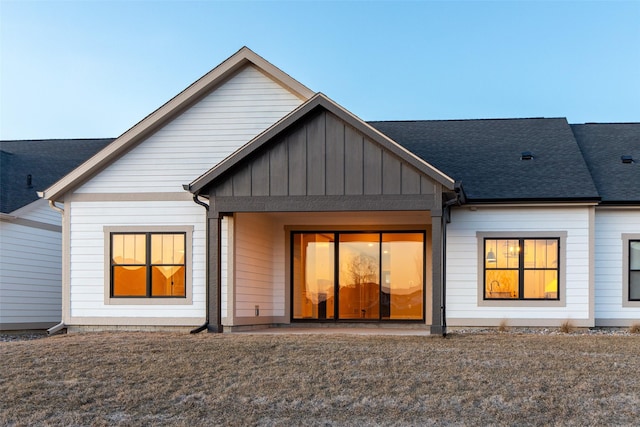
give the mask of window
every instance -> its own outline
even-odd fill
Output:
[[[640,301],[640,240],[629,240],[628,245],[628,260],[629,264],[628,277],[629,294],[628,296],[630,301]]]
[[[560,300],[559,283],[560,238],[519,238],[484,238],[484,289],[483,300]]]
[[[110,298],[186,298],[186,233],[182,232],[111,232],[110,237]]]
[[[424,274],[425,232],[325,232],[293,232],[291,248],[292,288],[292,319],[299,320],[424,320]]]

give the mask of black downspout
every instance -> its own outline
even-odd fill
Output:
[[[205,284],[206,282],[205,291],[205,305],[206,315],[204,324],[190,331],[191,334],[196,334],[205,330],[207,330],[209,323],[209,318],[208,289],[208,278],[210,273],[209,270],[209,263],[207,260],[206,265],[206,273]],[[203,206],[208,213],[209,210],[209,205],[205,203],[198,199],[198,195],[194,193],[193,197],[193,201],[197,204]],[[208,232],[209,222],[207,217],[206,224],[206,233],[208,237]],[[209,245],[207,245],[205,259],[208,260]]]
[[[446,260],[447,250],[447,233],[446,231],[447,225],[450,221],[450,208],[448,204],[444,207],[444,213],[442,223],[442,239],[443,243],[442,266],[442,284],[441,307],[442,331],[442,336],[446,337],[447,333],[446,314],[446,281],[447,273],[446,268],[447,264]]]

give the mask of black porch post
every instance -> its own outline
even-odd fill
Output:
[[[432,211],[432,267],[432,319],[430,329],[430,334],[442,334],[443,330],[443,267],[442,263],[443,259],[443,239],[442,212]]]
[[[220,307],[221,303],[220,286],[221,273],[220,256],[220,241],[221,217],[218,212],[210,211],[208,219],[208,243],[209,251],[208,255],[209,271],[207,299],[209,318],[208,332],[222,333],[221,316],[221,311]]]

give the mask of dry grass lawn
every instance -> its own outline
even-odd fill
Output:
[[[405,336],[314,335],[131,333],[65,334],[33,341],[0,342],[0,425],[184,425],[324,425],[640,425],[640,336],[501,334],[452,334],[448,338]]]

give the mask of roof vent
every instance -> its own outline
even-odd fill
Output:
[[[629,155],[622,155],[621,158],[622,163],[629,164],[634,163],[633,157]]]
[[[523,151],[521,154],[521,160],[532,160],[534,157],[532,152],[528,151]]]
[[[27,188],[31,189],[32,188],[33,188],[32,180],[32,176],[33,175],[29,174],[26,176],[26,180]]]

